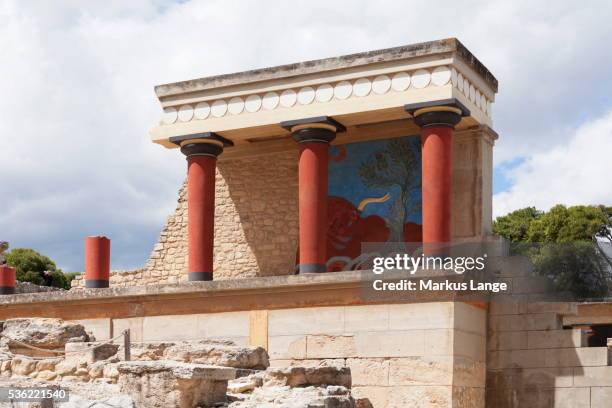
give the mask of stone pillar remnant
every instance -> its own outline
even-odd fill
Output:
[[[109,288],[110,266],[110,240],[104,236],[90,236],[85,239],[85,280],[86,288]]]
[[[15,293],[16,277],[16,269],[7,265],[0,265],[0,295],[13,294]]]

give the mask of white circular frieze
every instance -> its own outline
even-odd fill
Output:
[[[316,93],[316,100],[319,102],[326,102],[330,101],[333,97],[334,93],[334,88],[329,84],[322,84],[317,88]]]
[[[406,72],[400,72],[396,74],[395,74],[392,79],[392,86],[393,90],[398,91],[404,91],[409,88],[411,81],[411,75]]]
[[[464,82],[463,91],[465,95],[469,98],[469,92],[470,84],[467,78],[464,77]]]
[[[210,115],[211,109],[209,103],[205,102],[199,102],[195,107],[194,112],[194,117],[197,119],[201,119],[199,120],[205,119]]]
[[[214,101],[211,108],[211,112],[212,116],[217,117],[221,117],[225,115],[227,111],[228,107],[226,101],[224,100],[218,100]]]
[[[272,110],[276,108],[278,106],[279,102],[279,95],[275,92],[269,92],[264,95],[264,96],[262,100],[262,104],[265,110]]]
[[[262,100],[260,96],[258,95],[250,95],[246,98],[245,103],[245,107],[246,111],[251,112],[251,113],[259,111],[262,105]]]
[[[411,81],[413,86],[418,89],[420,89],[424,88],[428,86],[431,80],[431,75],[428,70],[423,69],[419,69],[413,73]]]
[[[481,95],[480,91],[477,90],[476,93],[476,106],[480,108],[481,106],[482,95]]]
[[[475,102],[476,91],[474,86],[471,84],[470,83],[469,92],[469,99],[473,102]]]
[[[313,102],[315,98],[315,90],[311,87],[309,86],[301,88],[298,92],[297,99],[299,104],[304,105],[305,105],[309,104]]]
[[[369,79],[365,78],[360,78],[355,81],[355,82],[353,86],[353,91],[356,96],[361,97],[367,96],[370,92],[372,87],[372,85]]]
[[[178,115],[177,109],[173,107],[164,108],[162,119],[163,124],[171,124],[176,122]]]
[[[295,104],[297,100],[297,96],[295,91],[291,89],[290,89],[283,91],[280,96],[280,105],[284,107],[291,107]]]
[[[187,122],[189,121],[193,118],[194,114],[194,110],[192,106],[190,105],[183,105],[179,108],[178,113],[178,119],[182,122]]]
[[[228,104],[228,110],[231,114],[236,115],[240,114],[244,109],[244,102],[242,98],[238,97],[234,97],[232,98],[231,98]]]
[[[459,90],[459,91],[463,92],[464,86],[464,79],[462,74],[460,73],[459,72],[457,79],[457,87]]]
[[[374,93],[379,94],[384,94],[388,92],[391,87],[391,79],[386,75],[381,75],[374,78],[374,79],[372,83],[372,89]]]
[[[451,80],[452,74],[450,69],[446,66],[439,66],[432,70],[431,77],[431,81],[434,85],[439,86],[443,86],[447,84]]]
[[[349,98],[352,93],[353,89],[351,83],[347,81],[340,81],[334,88],[334,96],[338,99],[344,100],[345,99]]]
[[[458,82],[458,73],[455,68],[452,68],[451,73],[451,81],[452,85],[456,87]]]

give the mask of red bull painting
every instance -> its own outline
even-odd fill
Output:
[[[362,263],[361,244],[365,242],[421,242],[421,150],[419,137],[412,136],[407,137],[334,146],[330,150],[328,203],[327,266],[328,271],[334,271],[358,269]]]

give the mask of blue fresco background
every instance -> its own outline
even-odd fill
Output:
[[[367,205],[362,213],[362,218],[371,215],[377,215],[387,220],[391,217],[392,206],[400,194],[400,187],[396,185],[386,188],[369,187],[365,184],[360,175],[360,169],[363,163],[374,160],[377,155],[387,155],[387,150],[391,141],[396,139],[381,140],[353,143],[337,146],[332,146],[330,152],[329,173],[329,196],[333,196],[345,198],[357,207],[363,199],[373,197],[382,197],[387,193],[391,194],[391,199],[383,203],[374,203]],[[405,203],[406,215],[404,222],[411,222],[422,225],[421,198],[421,191],[420,187],[412,190],[408,195],[408,199]],[[412,171],[410,175],[416,182],[421,180],[421,154],[420,137],[407,136],[399,139],[409,146],[417,160],[414,166],[409,167]],[[342,148],[347,152],[342,161],[333,161],[342,155]]]

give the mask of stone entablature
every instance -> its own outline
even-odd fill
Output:
[[[232,140],[238,146],[255,142],[265,142],[276,136],[281,137],[289,133],[278,127],[279,122],[319,116],[333,116],[347,127],[383,121],[407,119],[411,116],[402,109],[404,105],[424,102],[457,99],[471,111],[471,115],[463,120],[459,128],[482,124],[491,126],[491,107],[497,91],[497,80],[456,38],[308,62],[157,86],[156,93],[165,112],[160,124],[151,130],[152,140],[169,148],[177,147],[167,139],[178,134],[196,134],[204,132],[216,132]]]

